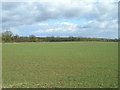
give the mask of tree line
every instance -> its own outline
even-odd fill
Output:
[[[92,38],[78,37],[37,37],[34,35],[30,35],[29,37],[25,37],[17,35],[15,35],[10,31],[6,31],[2,33],[2,40],[3,44],[5,42],[62,42],[66,41],[64,42],[71,41],[97,41],[112,42],[117,42],[120,40],[118,39],[111,39],[97,38]]]

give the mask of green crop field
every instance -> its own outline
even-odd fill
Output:
[[[118,43],[114,42],[43,42],[41,43],[27,43],[3,44],[3,87],[9,87],[16,88],[23,87],[27,88],[31,87],[36,88],[106,88],[117,87],[118,85]]]

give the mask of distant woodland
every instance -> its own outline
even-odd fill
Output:
[[[75,41],[95,41],[110,42],[116,42],[120,41],[119,39],[112,39],[98,38],[93,38],[79,37],[71,37],[73,36],[67,37],[37,37],[34,35],[30,35],[29,37],[25,37],[17,35],[15,35],[10,31],[6,31],[2,33],[2,41],[3,43],[8,42],[60,42]]]

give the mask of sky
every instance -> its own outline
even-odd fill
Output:
[[[57,37],[68,37],[70,36],[77,37],[106,38],[118,38],[118,1],[116,0],[40,0],[34,1],[36,0],[31,0],[28,2],[2,2],[2,7],[0,11],[2,12],[2,31],[8,30],[13,31],[14,35],[19,34],[17,35],[24,36],[35,35],[38,37],[48,37],[52,36]]]

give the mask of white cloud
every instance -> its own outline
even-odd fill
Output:
[[[118,29],[117,20],[107,21],[105,21],[101,23],[100,21],[92,20],[93,21],[86,22],[79,24],[70,23],[66,22],[58,23],[49,24],[46,26],[42,26],[46,28],[45,29],[39,30],[34,31],[33,33],[39,35],[44,34],[42,35],[47,35],[52,36],[53,34],[59,36],[75,36],[90,37],[103,37],[108,38],[112,37],[113,38],[117,38],[118,34],[117,27]]]
[[[114,0],[110,0],[108,3],[107,0],[103,2],[100,2],[100,0],[54,0],[49,0],[51,1],[43,2],[29,2],[19,3],[7,2],[2,4],[3,6],[2,15],[3,13],[3,26],[10,27],[10,26],[14,26],[26,24],[31,24],[35,23],[49,20],[62,19],[77,19],[79,20],[83,18],[90,19],[103,20],[101,21],[115,19],[117,18],[117,4],[113,3],[116,1]]]
[[[2,3],[3,7],[2,8],[2,17],[3,29],[8,28],[13,28],[18,26],[35,24],[41,27],[43,27],[43,30],[39,30],[33,31],[33,32],[52,35],[54,34],[65,35],[70,35],[91,36],[102,36],[102,33],[106,32],[105,33],[105,34],[107,37],[106,33],[110,33],[111,36],[112,34],[117,36],[117,28],[118,6],[117,4],[118,0],[41,0],[38,2],[34,2],[39,0],[30,0],[30,2],[20,2],[16,3],[10,2],[6,2]],[[41,22],[56,20],[61,20],[63,19],[76,20],[78,21],[82,19],[86,19],[87,20],[85,23],[77,24],[72,23],[68,22],[55,23],[51,24],[45,24]]]
[[[38,24],[36,25],[43,26],[47,26],[49,24]]]
[[[70,32],[68,33],[73,32],[77,29],[76,28],[77,24],[70,23],[66,22],[61,22],[63,23],[59,23],[47,24],[47,27],[46,27],[46,23],[45,25],[43,24],[39,24],[41,25],[46,28],[47,28],[47,29],[42,30],[38,30],[33,33],[52,33],[55,32],[53,33],[58,32],[56,33],[64,32],[65,33]]]

